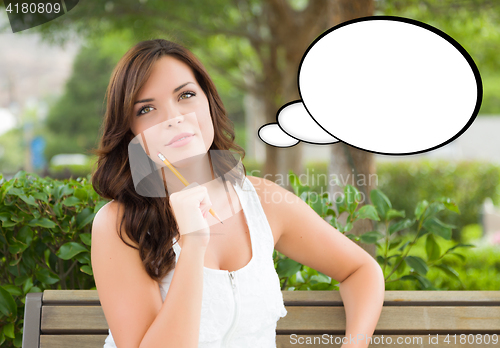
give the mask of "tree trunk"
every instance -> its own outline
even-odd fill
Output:
[[[338,178],[341,186],[335,185],[329,186],[329,193],[333,200],[340,195],[343,195],[343,190],[345,185],[349,184],[357,188],[361,194],[361,202],[359,202],[358,209],[365,204],[370,204],[369,192],[377,186],[378,182],[376,174],[376,168],[373,154],[368,152],[362,151],[341,142],[331,145],[331,157],[328,170],[330,178]],[[363,219],[355,222],[351,231],[347,232],[358,236],[374,229],[372,221],[368,219]],[[375,258],[376,254],[375,245],[356,242],[356,243]],[[345,211],[339,218],[339,222],[345,224],[348,215]]]
[[[265,103],[266,123],[275,123],[277,110],[286,103],[299,99],[297,80],[299,63],[307,48],[315,38],[331,26],[333,14],[333,1],[309,1],[308,7],[300,11],[293,10],[287,1],[281,0],[270,0],[265,2],[264,11],[271,38],[271,43],[266,51],[271,53],[267,57],[259,56],[264,70],[265,77],[259,86],[259,90],[267,92],[261,96]],[[303,174],[303,145],[300,143],[294,146],[286,148],[279,148],[271,146],[266,146],[266,160],[263,171],[270,179],[291,191],[287,173],[291,170],[297,175]]]
[[[370,204],[369,196],[369,192],[377,186],[375,161],[372,153],[360,150],[341,142],[331,145],[330,163],[328,171],[329,177],[333,177],[337,176],[342,186],[335,185],[329,186],[329,191],[330,197],[334,198],[343,193],[343,186],[350,184],[358,189],[362,196],[362,200],[357,207],[359,208],[365,204]],[[335,9],[333,19],[335,25],[339,24],[352,19],[368,16],[372,16],[374,11],[374,5],[373,0],[335,0]],[[363,219],[355,222],[352,230],[348,232],[358,236],[366,232],[373,230],[374,227],[371,220]],[[368,244],[355,242],[373,257],[376,258],[376,249],[374,244]],[[344,212],[339,218],[339,222],[345,224],[348,214]]]
[[[266,146],[266,153],[267,159],[265,163],[264,172],[269,175],[268,179],[293,192],[289,179],[288,173],[290,169],[297,175],[302,174],[304,170],[303,165],[303,147],[300,141],[297,145],[286,148],[281,148],[270,146]],[[278,57],[280,60],[284,60],[284,67],[280,75],[281,79],[280,84],[275,88],[278,88],[282,97],[282,104],[295,100],[300,99],[298,91],[297,79],[299,62],[302,56],[310,42],[307,38],[302,38],[300,43],[284,41],[285,49],[277,52],[287,52]],[[266,113],[269,117],[267,123],[276,122],[276,114],[281,105],[275,105],[269,97]]]

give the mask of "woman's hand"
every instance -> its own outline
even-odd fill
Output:
[[[170,205],[174,213],[179,228],[179,232],[183,240],[189,240],[189,243],[194,243],[199,246],[206,247],[210,239],[210,229],[206,219],[206,214],[208,214],[212,204],[208,195],[207,188],[194,182],[181,190],[170,195]],[[188,235],[190,238],[183,238]]]

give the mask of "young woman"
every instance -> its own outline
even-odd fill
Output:
[[[140,42],[128,51],[114,69],[107,91],[107,107],[98,151],[99,159],[93,178],[93,187],[99,195],[113,200],[100,209],[92,225],[92,266],[101,304],[110,330],[104,348],[211,347],[276,347],[276,327],[278,319],[286,315],[278,276],[275,270],[272,255],[274,249],[341,282],[340,289],[346,312],[346,338],[343,347],[367,347],[366,339],[355,343],[350,337],[371,336],[381,313],[384,297],[384,281],[381,268],[370,255],[326,222],[298,197],[271,181],[246,175],[225,156],[215,164],[213,153],[235,151],[244,157],[244,150],[234,143],[234,132],[213,82],[202,65],[192,53],[178,44],[160,39]],[[142,186],[134,175],[136,163],[131,160],[132,146],[138,146],[153,169],[151,175],[139,177],[151,185]],[[187,187],[169,170],[158,156],[161,152],[191,185]],[[222,223],[208,212],[210,208],[222,219]]]

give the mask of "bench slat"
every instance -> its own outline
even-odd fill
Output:
[[[41,331],[42,334],[69,334],[73,333],[86,334],[104,334],[108,329],[108,325],[101,306],[42,306]]]
[[[100,301],[99,299],[97,290],[45,290],[43,293],[43,304],[46,305],[87,305],[85,304],[94,305],[100,305]]]
[[[475,331],[484,333],[489,331],[500,332],[500,307],[447,307],[443,306],[431,307],[423,307],[403,306],[401,307],[384,307],[377,325],[376,330],[390,333],[401,332],[408,333],[437,332],[466,332]],[[42,306],[41,332],[45,334],[82,333],[101,333],[109,328],[101,306]],[[293,306],[287,308],[289,314],[278,321],[277,333],[342,333],[345,329],[345,311],[343,307],[311,307]]]
[[[102,348],[106,339],[107,335],[40,335],[40,348],[69,348],[67,347],[76,348]]]
[[[435,305],[446,306],[475,306],[479,305],[484,306],[500,306],[500,291],[396,291],[385,291],[384,296],[384,306],[431,306]],[[283,296],[286,306],[344,306],[339,291],[282,291]]]
[[[499,333],[500,329],[500,307],[419,307],[404,306],[400,307],[383,307],[380,318],[375,330],[387,332],[422,333],[421,331],[434,332],[447,331],[445,332],[458,331],[466,332],[474,330],[484,332],[490,331]],[[343,307],[287,307],[288,314],[278,321],[277,332],[290,333],[302,331],[306,333],[324,333],[328,331],[335,333],[343,333],[346,327],[345,316],[345,311]]]
[[[431,305],[452,306],[474,305],[489,306],[500,306],[500,291],[486,291],[478,290],[476,291],[385,291],[384,306],[427,306]],[[283,296],[286,306],[292,306],[297,305],[302,306],[307,305],[330,306],[344,306],[339,291],[282,291]],[[97,290],[45,290],[43,294],[43,301],[44,305],[62,305],[66,304],[79,305],[87,304],[94,305],[100,305]]]

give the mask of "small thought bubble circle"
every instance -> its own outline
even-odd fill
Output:
[[[329,29],[321,35],[308,47],[299,66],[298,83],[301,100],[293,103],[303,103],[303,111],[298,107],[282,107],[276,116],[279,129],[298,140],[318,144],[331,144],[337,140],[366,151],[389,155],[408,155],[430,151],[445,145],[459,137],[472,123],[478,114],[482,99],[483,91],[480,73],[472,58],[460,44],[444,32],[429,25],[412,19],[390,16],[371,16],[348,21]],[[258,133],[262,140],[274,146],[272,139],[261,137],[262,126]],[[310,127],[312,119],[319,127]],[[319,136],[320,128],[325,135]]]
[[[274,123],[275,124],[268,124],[263,126],[258,130],[258,134],[260,138],[270,145],[277,147],[288,147],[296,145],[300,141],[296,139],[285,133],[280,129],[279,125]]]

